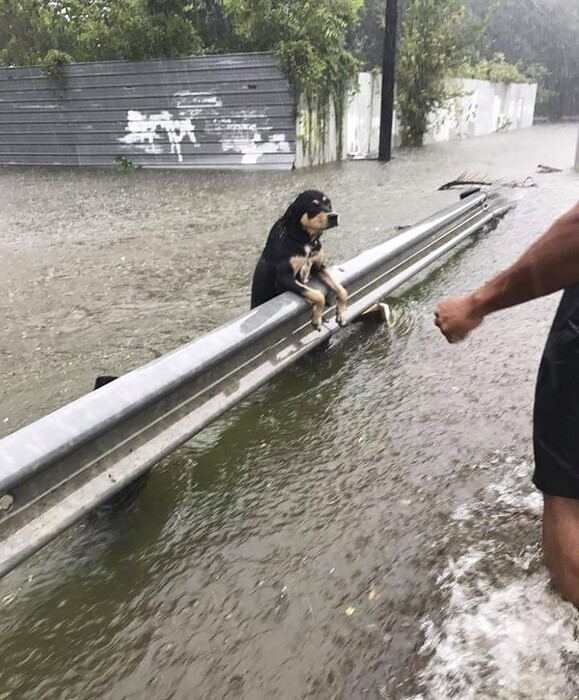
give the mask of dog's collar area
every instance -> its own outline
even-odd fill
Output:
[[[283,224],[283,232],[290,236],[306,244],[317,244],[323,232],[324,231],[316,232],[313,236],[308,233],[306,229],[300,224],[296,227],[289,226],[288,224]]]

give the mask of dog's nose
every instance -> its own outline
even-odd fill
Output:
[[[332,212],[330,213],[329,213],[327,217],[328,223],[328,228],[330,228],[338,226],[338,216],[336,213]]]

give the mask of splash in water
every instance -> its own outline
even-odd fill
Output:
[[[540,535],[541,495],[531,491],[528,464],[507,460],[504,465],[505,475],[501,481],[485,488],[478,499],[457,509],[449,525],[447,540],[449,551],[462,546],[462,554],[450,558],[446,567],[437,579],[437,587],[444,602],[440,611],[423,622],[425,640],[420,654],[428,659],[420,675],[423,692],[413,700],[440,700],[448,698],[514,700],[546,698],[553,700],[568,700],[579,697],[579,615],[571,605],[563,601],[552,591],[548,575],[541,562]],[[512,527],[518,528],[517,547],[512,538]]]

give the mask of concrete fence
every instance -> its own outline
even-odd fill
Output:
[[[529,127],[533,122],[537,84],[493,83],[481,80],[462,79],[449,81],[449,87],[455,92],[460,92],[461,96],[452,100],[447,108],[435,111],[430,118],[430,127],[424,143],[440,142],[485,135],[494,132]],[[348,98],[342,126],[342,158],[369,158],[377,156],[380,118],[381,84],[381,74],[364,72],[359,75],[359,90],[351,92]],[[299,167],[338,160],[339,140],[333,117],[333,109],[330,105],[324,140],[318,128],[308,129],[311,116],[302,110],[298,115],[296,164]],[[393,134],[393,145],[397,147],[400,143],[400,122],[395,114]]]

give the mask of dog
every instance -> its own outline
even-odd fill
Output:
[[[338,225],[338,216],[332,209],[331,201],[323,192],[316,190],[306,190],[300,194],[271,229],[264,249],[256,266],[252,282],[251,309],[288,290],[294,292],[307,300],[313,306],[311,321],[314,328],[319,331],[322,327],[322,316],[325,306],[325,294],[307,285],[313,274],[331,290],[335,293],[337,298],[336,319],[341,326],[347,325],[344,315],[347,305],[347,290],[334,279],[324,263],[321,239],[323,232]]]

